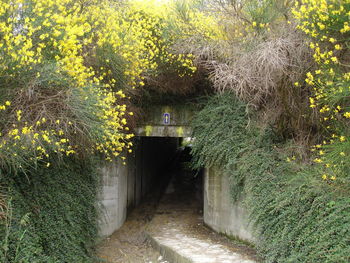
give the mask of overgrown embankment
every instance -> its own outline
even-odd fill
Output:
[[[2,187],[6,189],[6,215],[1,224],[0,261],[4,263],[17,262],[92,262],[92,253],[97,234],[97,215],[96,200],[98,177],[94,161],[88,162],[77,162],[66,160],[65,164],[30,171],[26,173],[10,174],[12,173],[2,174],[1,181]]]
[[[214,13],[220,30],[212,38],[199,40],[194,37],[182,39],[180,50],[189,50],[197,55],[200,64],[209,70],[209,78],[217,95],[211,98],[194,122],[194,166],[219,164],[224,172],[231,175],[233,200],[242,194],[256,228],[259,250],[267,262],[348,262],[350,245],[349,232],[349,193],[350,119],[349,94],[349,50],[350,28],[348,20],[350,1],[325,0],[313,1],[248,0],[244,1],[213,1],[201,9],[208,14]]]
[[[194,168],[206,165],[219,165],[223,172],[230,174],[232,185],[232,199],[234,200],[243,195],[245,205],[250,215],[250,220],[254,223],[258,250],[266,262],[349,262],[350,244],[349,234],[350,224],[350,199],[348,187],[344,186],[338,187],[333,184],[326,184],[321,181],[319,172],[316,167],[300,163],[291,163],[286,160],[290,147],[284,140],[269,129],[265,130],[258,129],[254,117],[254,112],[247,111],[247,106],[241,102],[232,93],[213,96],[194,120],[194,135],[196,139],[193,146],[194,162]]]

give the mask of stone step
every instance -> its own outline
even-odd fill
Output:
[[[203,239],[199,237],[192,237],[185,234],[179,229],[174,228],[172,229],[162,230],[156,234],[148,233],[147,235],[153,247],[160,252],[164,259],[171,263],[256,263],[256,261],[251,260],[244,255],[234,252],[228,248],[221,244],[217,244],[213,241],[209,239]]]

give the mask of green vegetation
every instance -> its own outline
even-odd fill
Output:
[[[238,170],[234,172],[233,176],[245,176],[244,193],[247,197],[246,204],[256,228],[256,233],[258,237],[258,249],[266,262],[336,262],[342,263],[349,262],[350,244],[349,234],[350,222],[349,216],[350,210],[350,198],[348,192],[338,191],[331,185],[320,183],[318,174],[310,168],[298,170],[295,166],[287,165],[278,152],[271,146],[266,146],[262,148],[257,148],[248,153],[236,163]]]
[[[348,187],[336,188],[331,184],[325,184],[320,180],[316,167],[286,161],[285,153],[288,152],[288,146],[283,142],[283,138],[273,133],[268,129],[264,131],[258,129],[254,120],[249,121],[245,105],[237,100],[233,94],[222,94],[209,99],[208,103],[197,116],[194,122],[194,135],[195,139],[193,147],[194,161],[194,167],[208,165],[218,165],[222,167],[222,171],[229,174],[232,184],[233,201],[243,194],[245,204],[250,214],[250,218],[255,226],[257,245],[259,252],[266,262],[348,262],[350,258],[350,240],[349,236],[350,222],[350,199]]]
[[[7,189],[6,218],[0,223],[0,261],[4,263],[15,262],[27,263],[40,262],[44,263],[53,262],[92,262],[91,256],[92,248],[95,242],[97,233],[97,219],[96,196],[98,181],[97,172],[94,167],[96,162],[92,160],[84,162],[65,160],[65,164],[33,170],[26,174],[20,173],[16,175],[10,174],[2,174],[1,185]]]
[[[196,46],[186,47],[202,58],[201,64],[210,69],[209,75],[215,89],[220,95],[211,99],[194,121],[194,167],[205,165],[221,165],[223,173],[231,175],[233,200],[240,195],[245,195],[245,203],[255,227],[259,251],[266,262],[349,262],[350,244],[349,224],[350,220],[349,157],[349,46],[350,28],[348,20],[350,5],[349,0],[255,1],[221,1],[217,0],[204,8],[208,13],[215,11],[220,22],[224,38],[211,40]],[[236,98],[228,99],[233,93]]]
[[[205,166],[220,165],[222,166],[227,164],[231,158],[235,158],[234,156],[246,147],[246,140],[250,137],[248,133],[241,134],[247,128],[248,122],[248,117],[246,112],[247,108],[245,104],[236,99],[233,94],[227,93],[228,94],[217,95],[210,98],[204,107],[195,117],[192,123],[193,129],[193,133],[195,138],[192,150],[193,156],[192,162],[193,168],[197,169]]]

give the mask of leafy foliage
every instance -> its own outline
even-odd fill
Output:
[[[237,174],[245,177],[244,194],[247,198],[245,202],[256,228],[256,235],[258,239],[258,249],[267,262],[323,262],[332,263],[349,261],[350,243],[349,233],[350,225],[350,199],[349,194],[343,191],[336,191],[332,185],[322,185],[318,179],[318,174],[310,168],[304,168],[299,171],[295,166],[286,163],[278,152],[270,146],[265,146],[249,150],[237,163],[237,170],[233,172],[234,180]]]
[[[247,109],[245,104],[236,99],[234,95],[229,93],[217,95],[209,98],[205,106],[196,116],[192,123],[193,129],[193,134],[195,138],[195,142],[192,149],[193,159],[193,168],[199,168],[204,166],[219,165],[225,165],[230,159],[234,155],[245,147],[245,138],[242,134],[242,131],[248,128],[247,114],[245,110]]]
[[[294,163],[286,162],[283,152],[285,146],[279,138],[271,130],[267,130],[263,133],[257,131],[253,126],[248,130],[244,104],[238,101],[230,93],[210,98],[208,103],[195,119],[194,124],[194,143],[193,147],[194,161],[193,166],[217,164],[222,168],[223,173],[229,174],[232,190],[232,198],[236,200],[239,196],[244,195],[244,202],[254,226],[257,239],[257,247],[265,262],[275,263],[296,262],[325,262],[329,263],[348,262],[350,258],[350,200],[348,188],[336,188],[331,184],[324,184],[319,179],[318,171],[313,167]]]
[[[94,166],[95,161],[80,163],[66,160],[66,164],[31,171],[31,174],[24,174],[20,173],[15,176],[8,174],[1,174],[1,183],[6,185],[8,198],[8,209],[6,219],[1,221],[0,226],[1,231],[0,242],[0,261],[5,263],[14,262],[28,263],[37,262],[56,262],[93,262],[91,255],[97,232],[97,213],[95,205],[97,186],[97,175]]]
[[[137,93],[134,89],[144,86],[146,81],[168,73],[181,80],[195,72],[194,57],[188,53],[174,52],[171,46],[176,35],[170,25],[169,9],[164,9],[165,13],[155,9],[156,4],[149,7],[135,1],[84,0],[80,1],[22,0],[7,1],[0,1],[0,172],[0,209],[1,241],[0,262],[91,262],[90,249],[96,234],[96,215],[95,206],[97,186],[93,163],[89,164],[91,156],[102,155],[109,161],[123,153],[132,151],[130,140],[133,136],[127,122],[135,115],[130,110],[129,95]]]
[[[291,8],[295,1],[291,0],[286,1],[282,0],[275,1],[269,0],[226,1],[216,0],[206,2],[199,8],[200,12],[215,18],[212,23],[216,30],[208,38],[204,37],[194,29],[192,34],[186,38],[177,40],[180,44],[174,46],[182,52],[189,51],[196,55],[197,67],[206,69],[214,89],[218,92],[226,91],[235,93],[237,97],[254,108],[262,126],[274,126],[275,131],[287,138],[293,138],[298,144],[310,146],[319,139],[317,133],[320,129],[316,114],[308,105],[308,98],[310,91],[305,82],[305,74],[314,67],[315,63],[312,58],[312,50],[308,47],[307,40],[295,27],[295,23],[292,19]],[[179,15],[179,20],[183,19]]]

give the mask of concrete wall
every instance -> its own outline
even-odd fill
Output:
[[[99,228],[99,236],[107,236],[111,234],[123,224],[126,218],[127,212],[127,167],[123,165],[120,160],[115,162],[108,162],[104,163],[100,169],[101,179],[98,200],[98,205],[100,212],[100,216],[98,224]]]
[[[98,224],[99,228],[99,235],[102,237],[110,235],[116,230],[121,227],[125,220],[128,212],[134,207],[138,205],[145,196],[153,191],[153,187],[157,185],[157,179],[161,172],[165,169],[167,164],[177,149],[179,142],[177,138],[165,138],[143,137],[139,137],[134,140],[134,153],[127,155],[126,165],[123,165],[121,160],[103,163],[100,169],[101,179],[97,206],[98,205],[100,212],[100,216]]]
[[[223,173],[216,167],[212,167],[208,169],[205,169],[204,182],[204,222],[215,231],[239,238],[250,242],[254,242],[254,238],[252,234],[251,227],[247,224],[248,220],[246,211],[242,206],[242,201],[233,202],[230,193],[230,187],[229,176]]]
[[[185,126],[190,126],[191,121],[195,113],[196,109],[193,104],[191,105],[187,104],[181,105],[157,105],[149,106],[143,109],[144,110],[143,114],[143,118],[139,121],[141,125],[164,125]],[[169,119],[165,124],[164,114],[167,112]]]
[[[159,178],[159,173],[165,169],[178,145],[178,141],[174,138],[138,138],[135,143],[134,153],[127,158],[127,165],[123,165],[121,161],[111,162],[104,163],[100,169],[101,175],[101,179],[98,203],[101,212],[99,222],[100,236],[104,237],[110,235],[124,223],[128,211],[139,204],[144,197],[149,193],[153,191],[152,186],[154,186]],[[231,198],[229,177],[221,172],[218,167],[213,167],[204,171],[204,223],[218,232],[237,237],[254,243],[254,238],[250,227],[247,223],[247,214],[240,201],[234,203]]]

